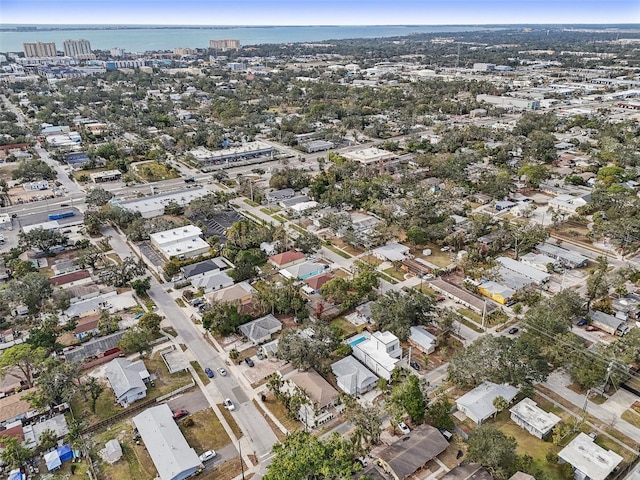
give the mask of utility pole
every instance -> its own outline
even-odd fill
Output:
[[[239,452],[241,466],[241,470],[242,480],[245,480],[244,471],[244,465],[242,457],[241,447],[241,443],[240,439],[238,440]]]

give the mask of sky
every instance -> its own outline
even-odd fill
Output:
[[[123,24],[174,25],[430,25],[529,24],[551,23],[556,24],[575,24],[640,23],[640,0],[0,0],[0,24]]]

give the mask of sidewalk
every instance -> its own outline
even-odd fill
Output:
[[[628,400],[622,395],[614,399],[613,397],[601,405],[598,405],[590,401],[587,402],[587,412],[602,421],[608,424],[631,439],[640,444],[640,429],[627,422],[620,417],[622,408]],[[547,381],[542,384],[551,390],[580,409],[584,408],[585,400],[585,396],[577,393],[567,387],[570,381],[565,373],[556,371],[550,374]]]

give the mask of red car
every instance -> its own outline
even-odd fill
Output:
[[[176,421],[177,420],[184,417],[189,415],[189,414],[188,410],[182,409],[180,410],[178,410],[173,413],[173,417]]]
[[[443,296],[438,296],[436,299],[437,302],[442,302],[446,300],[447,299]]]
[[[596,327],[592,325],[587,325],[585,328],[586,331],[597,331],[600,330]]]

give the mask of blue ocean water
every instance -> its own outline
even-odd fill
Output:
[[[210,39],[238,39],[242,45],[271,44],[309,42],[355,38],[369,38],[403,36],[418,33],[449,33],[484,30],[497,30],[505,27],[469,26],[294,26],[266,26],[262,27],[246,26],[229,27],[195,26],[191,27],[133,26],[120,26],[44,25],[3,25],[0,34],[0,52],[22,52],[22,44],[26,42],[55,42],[58,50],[63,50],[63,41],[69,39],[86,39],[90,41],[92,49],[107,50],[114,47],[124,48],[127,52],[142,52],[152,50],[170,50],[177,47],[208,48]],[[24,27],[37,27],[37,30],[25,30]],[[19,26],[21,30],[10,30]]]

